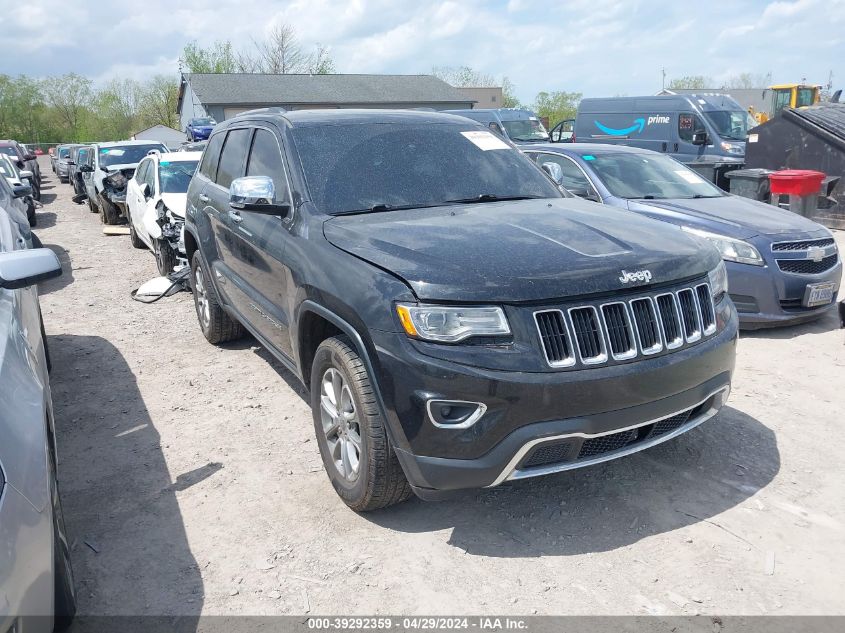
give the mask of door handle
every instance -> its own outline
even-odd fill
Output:
[[[240,213],[236,210],[230,208],[229,212],[228,213],[229,217],[233,222],[238,223],[242,222],[243,218]]]
[[[209,202],[210,200],[209,196],[206,195],[202,193],[198,196],[199,201],[205,203]]]

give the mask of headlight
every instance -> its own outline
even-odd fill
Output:
[[[744,149],[742,145],[735,143],[731,143],[723,141],[719,144],[723,150],[729,153],[739,155],[744,154]]]
[[[722,296],[728,292],[728,278],[725,264],[722,260],[717,266],[717,267],[708,273],[708,280],[714,301],[718,303]]]
[[[427,305],[412,305],[400,304],[395,307],[406,334],[420,339],[443,342],[457,342],[473,336],[499,336],[511,334],[508,322],[501,307],[462,307]]]
[[[687,232],[707,239],[716,246],[724,260],[753,265],[762,266],[764,262],[758,250],[750,243],[737,239],[689,227],[682,226],[681,229]]]

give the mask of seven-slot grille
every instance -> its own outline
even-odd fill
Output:
[[[681,347],[685,343],[694,343],[703,337],[712,335],[717,329],[715,312],[709,284],[703,283],[696,286],[650,296],[638,297],[625,301],[614,301],[597,306],[589,305],[574,307],[567,310],[555,309],[537,311],[534,315],[542,347],[549,365],[553,367],[567,367],[575,365],[577,361],[585,365],[604,363],[610,357],[618,361],[632,359],[639,355],[649,355]]]

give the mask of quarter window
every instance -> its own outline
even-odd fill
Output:
[[[228,132],[218,166],[216,183],[224,188],[228,188],[233,180],[242,176],[244,172],[249,142],[253,129],[236,129]]]
[[[539,153],[534,157],[537,164],[542,167],[543,163],[550,162],[554,163],[560,166],[563,174],[562,185],[567,189],[571,191],[580,193],[585,192],[590,193],[593,189],[591,184],[579,167],[571,160],[567,158],[549,154]]]
[[[285,198],[286,184],[283,163],[276,137],[271,132],[261,129],[257,129],[254,138],[246,174],[248,176],[267,176],[273,180],[278,200]]]

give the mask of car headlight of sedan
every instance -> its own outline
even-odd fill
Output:
[[[708,280],[714,302],[718,303],[721,299],[728,291],[728,279],[726,267],[723,260],[713,270],[708,273]]]
[[[509,335],[511,331],[503,310],[499,307],[468,307],[398,304],[396,308],[400,321],[406,333],[413,337],[431,341],[455,343],[474,336],[498,336]]]
[[[682,230],[691,234],[707,239],[719,250],[721,255],[724,260],[753,265],[762,266],[764,262],[758,250],[751,244],[742,240],[729,237],[690,227],[682,226]]]

